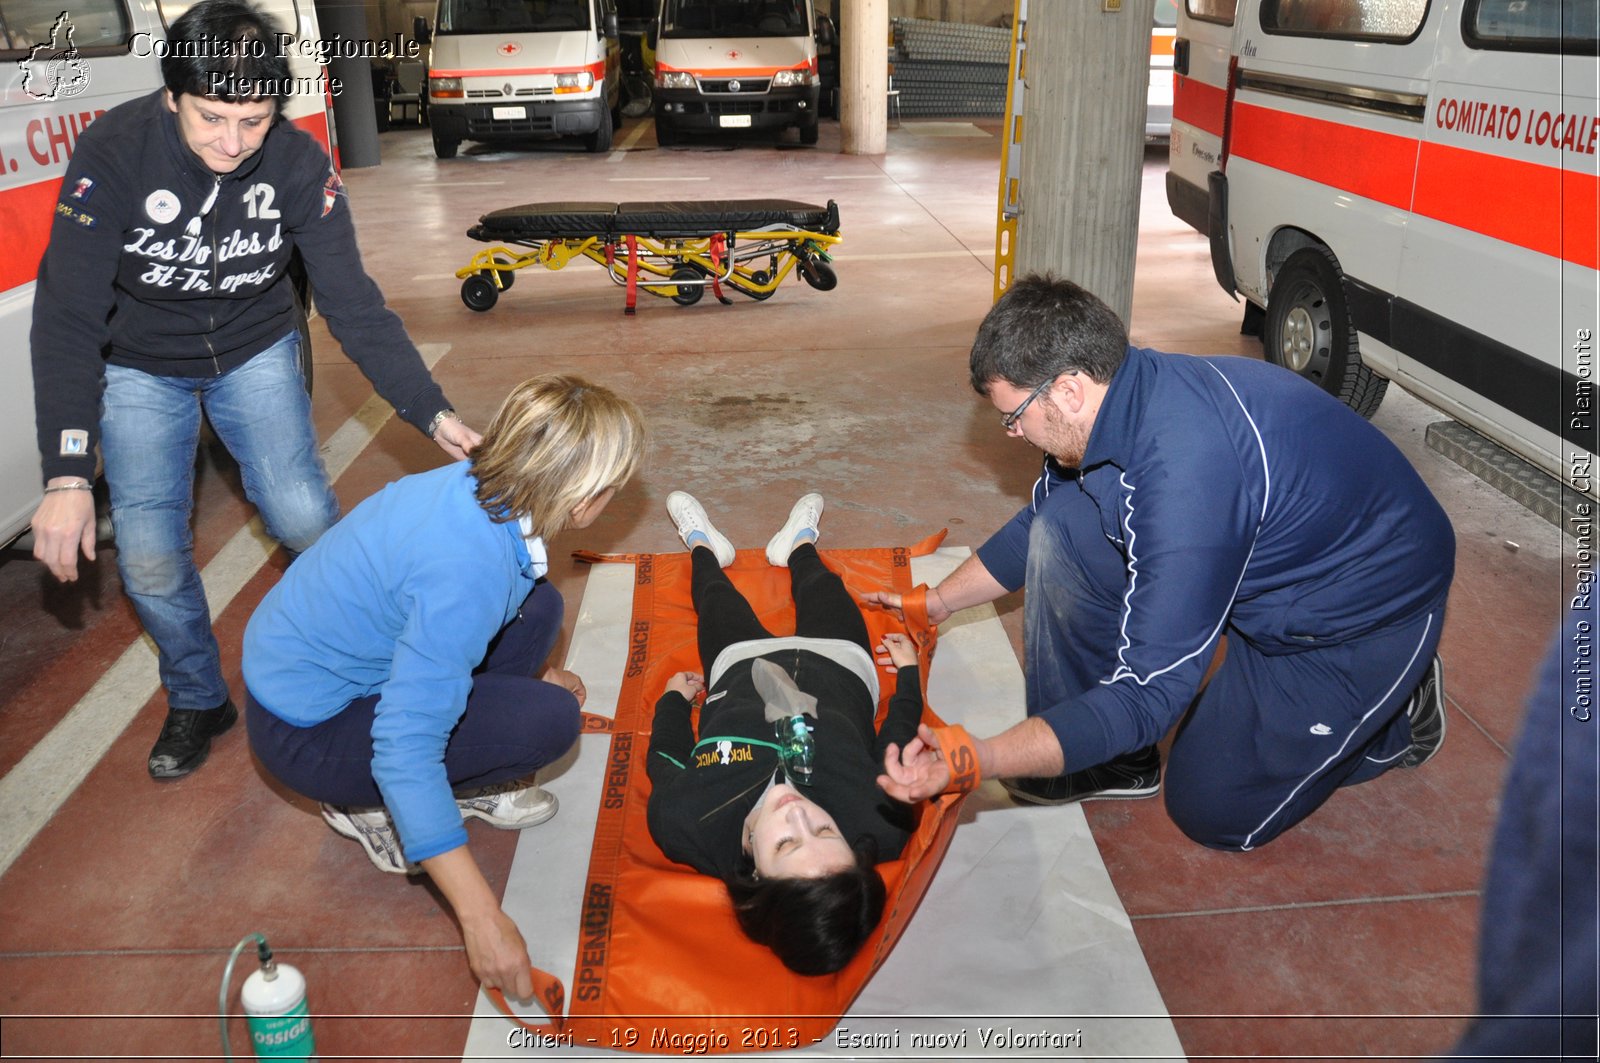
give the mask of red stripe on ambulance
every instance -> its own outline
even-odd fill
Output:
[[[1371,200],[1589,268],[1600,268],[1596,205],[1600,184],[1595,175],[1366,129],[1249,104],[1235,102],[1232,155]],[[1485,195],[1485,189],[1516,189],[1515,195]]]
[[[1322,183],[1402,210],[1409,208],[1419,141],[1415,139],[1388,134],[1236,101],[1233,112],[1231,156]]]
[[[1417,214],[1592,269],[1600,268],[1600,242],[1596,201],[1600,186],[1597,176],[1438,144],[1424,142],[1419,161],[1414,210]],[[1486,189],[1515,189],[1514,194],[1485,194]]]
[[[33,282],[48,239],[61,181],[58,177],[0,192],[0,231],[7,234],[8,253],[0,257],[0,293]]]
[[[1222,137],[1226,104],[1226,95],[1223,89],[1186,75],[1176,75],[1173,104],[1173,119],[1199,129],[1214,136]]]

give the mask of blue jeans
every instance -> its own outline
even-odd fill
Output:
[[[202,411],[241,469],[246,495],[259,511],[269,534],[294,555],[306,550],[338,517],[338,503],[330,488],[311,421],[309,396],[298,364],[299,338],[294,332],[221,377],[167,377],[113,365],[107,366],[100,429],[105,475],[110,491],[119,573],[143,626],[158,647],[160,677],[173,710],[213,709],[229,698],[200,576],[193,559],[192,515],[194,474]]]

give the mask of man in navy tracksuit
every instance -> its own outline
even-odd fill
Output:
[[[1029,505],[928,595],[932,621],[1024,586],[1028,719],[999,735],[972,743],[983,776],[1000,776],[1015,799],[1038,804],[1155,794],[1162,778],[1156,743],[1182,720],[1165,771],[1168,811],[1185,834],[1210,847],[1244,850],[1265,843],[1312,812],[1337,788],[1427,760],[1443,740],[1442,686],[1435,653],[1453,568],[1454,536],[1445,514],[1401,453],[1377,430],[1328,394],[1286,370],[1249,359],[1170,355],[1129,346],[1120,319],[1098,299],[1069,282],[1029,277],[1014,285],[983,321],[970,358],[973,385],[1003,414],[1004,427],[1047,453]],[[951,777],[930,731],[888,760],[883,785],[897,797],[914,799],[943,788]],[[897,596],[875,593],[868,598],[898,608]],[[1205,682],[1225,635],[1221,664]]]

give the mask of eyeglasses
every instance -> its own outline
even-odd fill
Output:
[[[1033,389],[1024,401],[1008,414],[1002,418],[1003,429],[1008,432],[1012,430],[1026,409],[1046,390],[1053,384],[1058,377],[1053,377],[1044,381]]]

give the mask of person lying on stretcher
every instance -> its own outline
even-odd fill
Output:
[[[838,576],[825,566],[815,548],[823,499],[814,493],[803,496],[767,547],[768,562],[791,570],[797,634],[774,637],[721,569],[735,558],[734,546],[711,523],[700,503],[687,493],[673,492],[666,503],[692,559],[692,597],[698,616],[698,645],[704,673],[680,672],[671,677],[656,707],[647,771],[653,786],[647,813],[651,834],[666,856],[725,882],[745,934],[772,949],[791,970],[808,975],[828,974],[845,966],[877,925],[885,904],[885,885],[874,864],[899,857],[913,827],[911,807],[888,798],[875,782],[887,749],[915,738],[922,709],[916,650],[906,634],[888,633],[877,648],[897,673],[897,686],[881,731],[872,732],[878,694],[876,670],[864,617]],[[698,740],[691,725],[692,701],[703,693]]]

